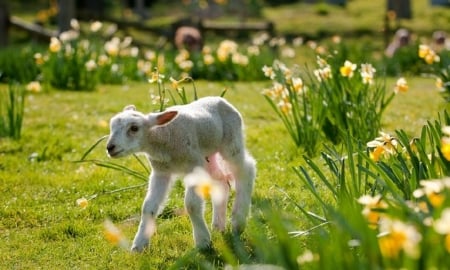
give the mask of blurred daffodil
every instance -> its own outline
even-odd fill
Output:
[[[380,223],[380,227],[381,235],[378,240],[381,253],[384,257],[394,259],[398,258],[402,251],[408,256],[412,258],[417,258],[420,254],[419,244],[422,239],[422,236],[413,225],[408,224],[398,220],[394,220],[387,218],[383,218]]]
[[[76,200],[76,204],[81,208],[83,209],[87,208],[87,207],[89,203],[89,202],[86,198],[82,197],[84,198],[80,198]]]

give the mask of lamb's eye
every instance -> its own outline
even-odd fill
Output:
[[[139,129],[139,127],[135,125],[132,125],[129,130],[132,132],[137,132]]]

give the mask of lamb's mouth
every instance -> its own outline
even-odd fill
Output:
[[[108,152],[108,155],[113,158],[118,157],[120,154],[124,152],[124,150],[120,150],[118,151],[112,152]]]

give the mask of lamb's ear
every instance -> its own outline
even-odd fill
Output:
[[[124,107],[123,111],[130,110],[136,111],[136,107],[133,105],[128,105]]]
[[[179,113],[176,111],[169,111],[159,114],[156,118],[156,124],[158,125],[162,125],[166,124],[176,117],[176,115]]]

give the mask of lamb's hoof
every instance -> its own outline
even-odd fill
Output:
[[[142,253],[145,249],[145,245],[144,247],[140,246],[134,246],[134,244],[131,248],[131,252],[136,253]]]
[[[147,248],[149,244],[148,240],[139,240],[141,241],[137,241],[133,242],[131,249],[131,252],[140,253],[145,252],[143,251]]]
[[[207,242],[201,244],[197,244],[196,247],[198,250],[203,251],[208,251],[214,248],[213,247],[213,246],[211,241]]]

